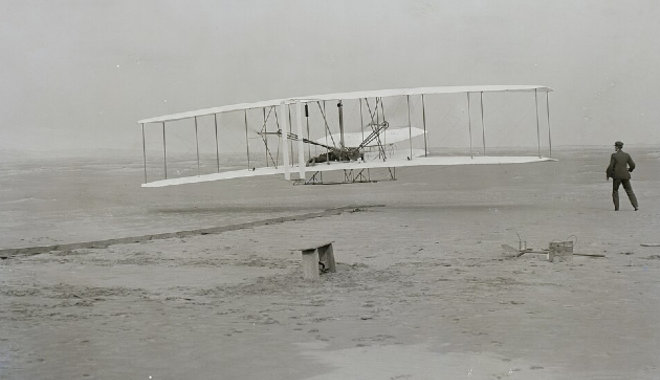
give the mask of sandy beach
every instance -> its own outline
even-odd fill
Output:
[[[67,378],[138,379],[649,379],[660,378],[660,247],[642,246],[660,244],[660,154],[654,149],[629,148],[638,165],[632,184],[641,204],[635,213],[621,190],[621,211],[614,213],[605,170],[610,151],[602,149],[557,149],[559,162],[523,165],[414,168],[398,171],[398,181],[336,186],[292,186],[279,178],[226,182],[159,190],[143,196],[159,199],[200,195],[193,204],[159,204],[169,219],[106,223],[105,238],[123,237],[224,226],[345,207],[339,212],[209,233],[92,248],[61,250],[33,255],[13,255],[0,261],[0,379],[63,379]],[[338,272],[323,274],[318,282],[303,280],[300,248],[332,240]],[[606,255],[549,262],[544,254],[528,254],[515,258],[501,247],[505,244],[518,247],[519,238],[535,249],[547,248],[550,241],[573,240],[575,253]],[[33,234],[33,244],[41,237],[60,243],[98,240],[99,230],[88,226],[91,219],[67,219],[67,228],[79,232]],[[3,249],[21,242],[15,232]]]

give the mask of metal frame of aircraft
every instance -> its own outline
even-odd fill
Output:
[[[396,167],[486,164],[505,164],[553,161],[550,128],[549,95],[551,88],[538,85],[491,85],[487,86],[448,86],[349,92],[280,99],[251,103],[243,103],[167,115],[140,120],[143,141],[144,181],[142,187],[157,187],[277,174],[283,174],[285,179],[307,184],[323,183],[323,171],[343,171],[345,183],[371,182],[370,169],[386,168],[391,179],[396,179]],[[483,94],[496,92],[533,92],[536,109],[537,154],[533,156],[486,156],[485,127],[483,121]],[[425,97],[440,94],[455,94],[466,93],[468,110],[469,156],[430,156],[427,144],[427,118]],[[198,171],[196,175],[168,179],[166,123],[187,119],[194,120]],[[242,112],[246,137],[247,169],[221,171],[218,139],[218,114]],[[200,160],[198,129],[198,120],[202,117],[213,117],[216,141],[217,173],[199,174]],[[161,125],[163,138],[163,179],[148,182],[145,125]],[[258,167],[250,162],[248,112],[260,112],[263,116],[263,123],[255,134],[263,141],[266,166]],[[391,97],[405,97],[407,105],[407,124],[398,128],[391,127],[386,116],[383,99]],[[473,125],[470,114],[471,94],[480,94],[483,135],[483,155],[477,155],[472,144]],[[344,101],[359,101],[360,121],[360,132],[345,132],[343,109]],[[549,158],[541,155],[541,137],[539,107],[539,93],[545,93],[547,115]],[[325,136],[314,140],[310,138],[310,108],[316,108]],[[410,102],[412,96],[421,98],[422,128],[412,127]],[[333,133],[328,117],[327,102],[337,103],[337,131]],[[395,155],[387,148],[404,141],[410,141],[404,154]],[[423,135],[424,149],[413,149],[413,138]],[[269,146],[269,139],[272,135],[278,139],[278,148],[275,154]],[[310,145],[319,147],[325,151],[315,156],[311,155]],[[268,130],[268,124],[273,124],[271,118],[275,120],[276,130]],[[297,151],[297,160],[293,152],[294,144]],[[292,119],[291,110],[295,113],[295,124]],[[291,177],[291,173],[298,173],[296,178]],[[294,123],[295,133],[290,130]]]

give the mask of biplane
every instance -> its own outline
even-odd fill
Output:
[[[138,121],[142,132],[144,168],[144,187],[157,187],[280,174],[286,179],[301,184],[324,184],[323,172],[343,172],[341,183],[372,182],[371,170],[385,170],[387,179],[396,179],[396,168],[419,166],[517,164],[553,161],[550,128],[549,95],[551,88],[537,85],[491,85],[487,86],[448,86],[349,92],[271,100],[222,106],[155,117]],[[535,113],[535,151],[521,155],[487,154],[486,131],[484,120],[484,93],[522,93],[533,94]],[[464,130],[468,149],[464,154],[433,154],[428,148],[428,136],[443,127],[430,120],[427,102],[430,97],[450,94],[466,96],[466,121]],[[168,146],[167,133],[176,124],[178,129],[182,122],[194,126],[196,160],[188,160],[192,168],[173,178],[168,167]],[[162,130],[162,175],[157,179],[148,178],[146,127],[150,125],[160,126]],[[215,159],[213,164],[201,164],[199,131],[202,119],[215,133]],[[245,159],[238,165],[221,165],[220,140],[226,147],[230,130],[244,130],[244,136],[230,143],[233,150],[242,149]],[[540,96],[545,95],[547,138],[541,133]],[[471,103],[477,94],[480,100],[481,128],[473,122],[474,107]],[[400,105],[394,113],[384,104],[397,100]],[[481,137],[480,145],[473,142],[474,136]],[[542,147],[548,149],[548,156],[542,155]],[[255,142],[262,146],[260,150],[254,148]]]

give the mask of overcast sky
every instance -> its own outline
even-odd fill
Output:
[[[555,90],[550,97],[553,139],[555,145],[610,145],[619,138],[629,144],[656,144],[660,142],[659,71],[660,2],[655,0],[623,1],[618,0],[562,1],[535,0],[373,1],[342,0],[322,1],[284,0],[198,1],[0,0],[0,43],[2,62],[0,73],[0,148],[38,151],[125,148],[141,153],[141,139],[137,119],[206,107],[320,93],[421,86],[491,84],[544,84]]]

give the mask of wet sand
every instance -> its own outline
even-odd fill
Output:
[[[640,201],[640,211],[634,213],[622,191],[622,211],[612,212],[610,183],[603,177],[609,151],[558,152],[561,162],[529,165],[401,170],[398,181],[358,185],[271,188],[278,205],[313,207],[357,206],[351,212],[215,233],[14,257],[0,261],[0,379],[44,378],[161,379],[193,378],[360,379],[516,378],[521,379],[647,379],[660,377],[660,248],[639,245],[660,242],[660,158],[652,149],[634,156],[639,166],[632,183]],[[338,272],[323,274],[317,283],[303,280],[299,248],[333,239]],[[548,262],[543,255],[528,254],[514,259],[503,250],[501,244],[518,245],[518,235],[535,249],[546,248],[552,240],[575,240],[575,253],[604,254],[605,258],[575,257],[571,260]],[[270,200],[256,201],[265,207]]]

